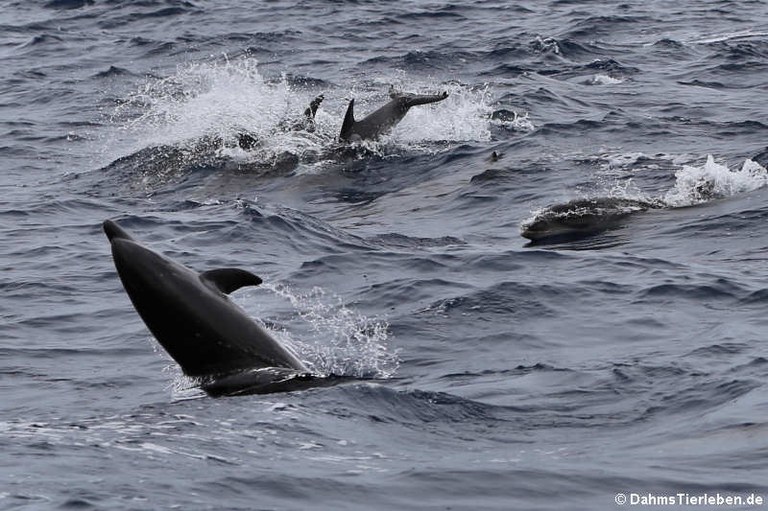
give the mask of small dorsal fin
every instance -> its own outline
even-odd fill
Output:
[[[340,132],[339,139],[343,141],[345,140],[349,140],[352,135],[353,127],[355,123],[354,116],[354,99],[351,99],[343,121],[342,127]]]
[[[242,287],[249,286],[257,286],[262,283],[262,279],[255,275],[245,270],[234,268],[223,268],[206,271],[200,274],[200,279],[205,283],[214,287],[225,294],[229,294]]]

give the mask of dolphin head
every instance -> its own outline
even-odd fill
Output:
[[[110,241],[113,260],[119,277],[133,305],[149,329],[164,348],[179,364],[186,374],[195,376],[207,373],[200,353],[192,353],[189,348],[197,330],[204,326],[187,304],[192,296],[199,295],[203,287],[196,283],[197,273],[143,246],[137,242],[115,223],[108,220],[103,225],[106,234]]]
[[[132,238],[127,232],[114,222],[107,219],[103,224],[103,228],[110,242],[114,262],[119,276],[132,300],[140,290],[148,296],[163,294],[166,289],[174,287],[180,281],[191,278],[195,272],[143,246]]]
[[[112,241],[116,239],[123,239],[132,240],[132,237],[128,233],[112,220],[107,220],[103,222],[103,228],[109,240]]]

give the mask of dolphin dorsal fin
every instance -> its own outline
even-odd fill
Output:
[[[223,268],[221,269],[215,269],[204,272],[200,274],[200,279],[205,283],[217,289],[223,293],[229,294],[242,287],[249,286],[257,286],[262,283],[262,279],[255,275],[245,270],[234,268]]]
[[[348,140],[351,136],[353,131],[353,127],[355,123],[354,116],[354,99],[351,99],[343,121],[343,122],[339,137],[340,140]]]

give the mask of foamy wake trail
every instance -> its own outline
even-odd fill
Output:
[[[669,206],[676,207],[694,205],[714,199],[723,198],[755,190],[768,185],[768,171],[761,165],[749,159],[745,160],[740,170],[731,170],[726,166],[715,162],[712,156],[708,155],[706,163],[702,166],[685,166],[675,174],[676,180],[675,186],[664,195],[663,199]]]

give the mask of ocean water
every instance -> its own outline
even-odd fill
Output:
[[[578,510],[617,509],[761,509],[768,498],[768,152],[768,3],[750,0],[473,2],[223,1],[5,0],[0,9],[0,509],[273,509]],[[261,275],[264,286],[237,291],[232,298],[319,373],[352,376],[347,384],[288,393],[215,399],[203,395],[158,346],[134,310],[117,277],[100,222],[114,218],[146,244],[197,270],[232,265]],[[578,198],[607,196],[663,200],[669,207],[632,215],[615,228],[584,239],[532,246],[519,228],[544,207]],[[355,98],[358,117],[386,102],[390,88],[412,92],[449,92],[444,102],[412,109],[400,126],[381,140],[341,151],[335,143],[348,100]],[[314,134],[279,129],[320,93],[325,95]],[[245,152],[230,141],[243,129],[260,137],[259,148]],[[734,505],[690,505],[703,495],[742,498]]]

